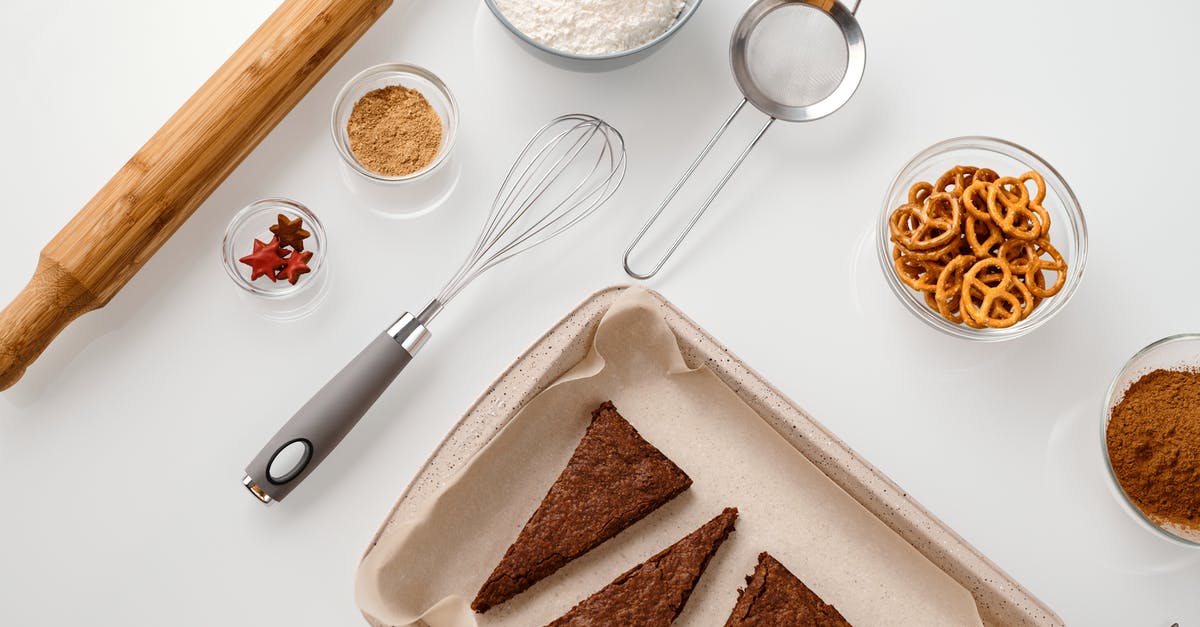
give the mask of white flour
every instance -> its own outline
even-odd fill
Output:
[[[584,55],[608,54],[631,49],[653,40],[669,28],[684,6],[684,0],[496,0],[496,4],[505,17],[519,30],[540,43],[559,50]]]

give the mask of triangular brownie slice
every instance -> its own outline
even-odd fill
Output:
[[[711,558],[733,529],[737,513],[737,508],[726,508],[721,514],[687,536],[617,578],[607,586],[584,600],[547,627],[620,626],[665,627],[671,624],[682,611]]]
[[[593,412],[591,423],[564,469],[491,575],[483,584],[471,606],[476,612],[483,612],[511,598],[644,517],[688,488],[693,481],[656,448],[645,440],[617,411],[611,402],[606,402]]]
[[[724,627],[799,625],[818,627],[850,627],[850,623],[831,605],[827,604],[784,566],[767,553],[763,551],[753,573],[746,578],[747,586],[739,591],[739,598]]]

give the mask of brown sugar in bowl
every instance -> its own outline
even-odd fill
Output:
[[[352,153],[357,161],[371,171],[384,176],[403,177],[423,170],[437,158],[442,142],[442,125],[440,117],[420,91],[400,85],[389,85],[366,93],[354,104],[347,125],[347,133]]]
[[[426,177],[445,163],[454,148],[459,118],[457,102],[443,81],[430,71],[414,65],[400,64],[383,64],[366,69],[347,82],[335,100],[331,122],[331,130],[338,153],[349,168],[366,179],[384,183],[402,183]],[[434,132],[433,117],[441,124]]]

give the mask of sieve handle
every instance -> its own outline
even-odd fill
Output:
[[[623,259],[624,271],[633,278],[643,280],[651,278],[659,272],[675,252],[712,203],[774,122],[775,118],[771,117],[744,149],[697,210],[666,252],[660,257],[655,266],[647,272],[639,272],[632,269],[630,263],[630,257],[641,241],[720,139],[749,102],[745,98],[726,119],[651,216],[625,251]]]
[[[828,13],[832,12],[833,8],[838,2],[838,0],[807,0],[809,4]],[[860,0],[855,0],[847,4],[851,15],[855,15],[859,7]]]

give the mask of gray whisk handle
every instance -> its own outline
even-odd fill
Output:
[[[410,314],[405,314],[400,320],[366,347],[323,387],[277,432],[247,467],[243,484],[263,503],[282,500],[321,463],[369,409],[410,361],[429,336],[427,329]]]

